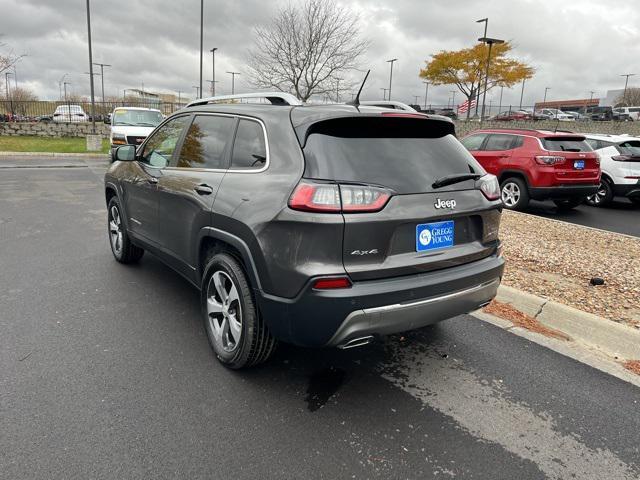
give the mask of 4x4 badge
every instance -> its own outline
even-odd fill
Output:
[[[439,197],[434,204],[435,208],[438,209],[442,209],[446,208],[453,209],[456,207],[456,201],[452,199],[442,201]]]

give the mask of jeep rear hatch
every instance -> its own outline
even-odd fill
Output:
[[[346,270],[354,280],[385,278],[418,273],[462,264],[485,257],[495,251],[499,218],[497,202],[489,202],[477,187],[478,178],[485,174],[484,170],[453,135],[453,128],[449,122],[412,115],[378,115],[328,119],[308,127],[304,149],[306,164],[303,181],[310,200],[314,187],[320,185],[322,192],[317,202],[332,202],[344,218],[343,262]]]

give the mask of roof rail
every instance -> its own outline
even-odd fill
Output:
[[[417,112],[415,109],[404,103],[398,101],[385,100],[381,101],[361,101],[359,105],[368,106],[379,106],[383,108],[391,108],[411,112]]]
[[[259,92],[257,93],[251,93],[217,96],[197,99],[187,104],[188,107],[218,102],[224,103],[225,101],[234,100],[251,99],[262,98],[268,100],[273,105],[284,105],[299,106],[304,104],[293,95],[285,92]]]

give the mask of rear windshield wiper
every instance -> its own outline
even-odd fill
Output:
[[[436,189],[438,188],[457,183],[467,180],[475,180],[479,179],[482,175],[473,173],[464,173],[460,174],[455,174],[442,177],[438,179],[432,184],[432,188]]]

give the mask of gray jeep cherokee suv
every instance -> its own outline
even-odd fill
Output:
[[[203,321],[211,345],[219,360],[232,369],[263,363],[272,353],[277,340],[304,346],[334,346],[345,348],[366,344],[377,336],[419,328],[484,306],[495,296],[504,269],[498,233],[502,205],[496,178],[487,174],[455,137],[453,123],[442,117],[345,105],[302,105],[281,94],[271,94],[270,104],[194,102],[159,125],[140,147],[122,146],[116,152],[116,161],[105,175],[108,229],[112,253],[120,263],[137,262],[147,250],[164,261],[200,290]]]

